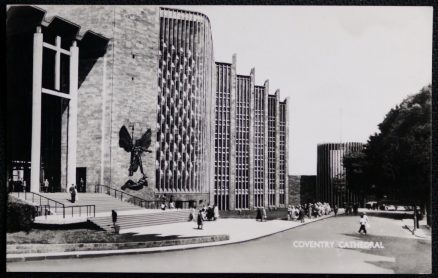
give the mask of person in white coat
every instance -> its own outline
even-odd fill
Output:
[[[214,213],[214,220],[217,220],[219,217],[219,210],[217,205],[214,205],[214,209],[213,207]]]

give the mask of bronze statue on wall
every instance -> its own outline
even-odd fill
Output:
[[[141,156],[144,152],[153,153],[149,148],[151,144],[151,137],[152,133],[150,128],[138,139],[134,141],[134,126],[132,126],[132,135],[130,135],[126,127],[127,126],[122,126],[119,132],[119,146],[127,152],[131,152],[129,171],[129,177],[132,177],[134,173],[140,168],[142,176],[136,183],[130,179],[120,188],[124,190],[127,188],[134,190],[139,190],[143,188],[143,186],[148,186],[147,180],[147,176],[144,174]]]

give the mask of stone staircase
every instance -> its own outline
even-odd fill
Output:
[[[170,210],[153,212],[141,214],[122,215],[118,215],[116,224],[120,227],[120,230],[143,227],[159,225],[184,222],[187,222],[189,218],[190,210],[186,210]],[[111,216],[103,216],[101,217],[97,217],[89,218],[89,222],[90,221],[101,228],[107,231],[114,231],[114,229]]]
[[[43,196],[41,204],[47,204],[45,197],[65,205],[65,213],[67,221],[65,224],[69,223],[79,216],[79,209],[76,207],[70,208],[73,206],[95,205],[95,217],[87,216],[85,207],[82,208],[82,221],[90,221],[101,228],[107,231],[114,231],[111,214],[111,210],[115,210],[118,214],[117,226],[120,226],[120,230],[134,228],[174,223],[184,222],[188,221],[190,210],[186,209],[168,210],[164,211],[156,209],[146,209],[128,202],[126,198],[121,199],[102,193],[78,193],[79,200],[72,204],[70,198],[70,194],[64,193],[38,193]],[[14,196],[38,206],[40,202],[39,196],[34,195],[32,201],[32,194],[19,194],[13,193]],[[57,211],[52,212],[50,217],[39,219],[39,223],[53,223],[53,219],[63,215],[62,207],[58,206]],[[58,223],[64,223],[61,218]],[[53,201],[50,205],[52,210]]]

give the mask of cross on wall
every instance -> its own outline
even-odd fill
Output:
[[[32,103],[32,140],[31,163],[31,192],[40,192],[41,147],[41,123],[42,95],[43,93],[63,98],[69,100],[68,117],[68,136],[67,159],[67,183],[66,190],[72,185],[76,184],[76,160],[77,138],[77,104],[78,82],[78,67],[79,51],[76,41],[73,41],[69,51],[61,48],[61,38],[57,35],[54,46],[44,41],[40,26],[38,26],[34,34],[33,47]],[[54,90],[48,89],[42,87],[43,52],[44,47],[55,51],[55,67]],[[61,65],[61,53],[70,56],[69,75],[69,93],[60,92]]]

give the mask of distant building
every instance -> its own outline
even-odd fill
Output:
[[[236,70],[236,58],[234,54],[232,63],[216,62],[216,73],[217,77],[216,90],[215,165],[214,198],[220,209],[251,209],[259,207],[285,207],[288,202],[287,174],[288,164],[288,131],[287,100],[279,101],[279,89],[273,95],[269,95],[269,81],[265,82],[263,86],[255,85],[255,70],[252,68],[250,75],[237,75]]]
[[[294,205],[318,201],[316,197],[316,175],[289,175],[289,204]]]
[[[317,179],[316,196],[319,201],[329,202],[331,206],[335,204],[342,208],[345,203],[357,203],[361,201],[358,196],[346,188],[347,184],[345,174],[345,169],[343,165],[343,159],[346,154],[353,152],[361,151],[363,148],[363,144],[355,142],[349,142],[345,143],[331,143],[319,144],[317,148]]]

